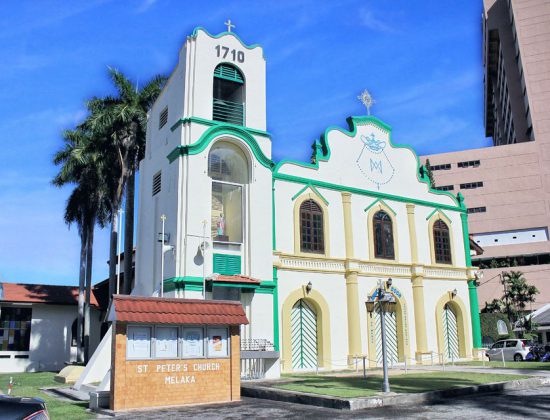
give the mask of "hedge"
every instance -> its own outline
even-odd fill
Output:
[[[505,314],[499,313],[481,313],[480,316],[481,329],[481,333],[482,337],[486,337],[490,338],[495,342],[502,339],[515,338],[514,332],[513,332],[509,321]],[[509,333],[508,335],[499,335],[497,328],[497,320],[502,320],[506,323]]]

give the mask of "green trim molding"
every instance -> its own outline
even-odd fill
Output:
[[[181,156],[186,155],[194,155],[203,152],[211,142],[218,137],[225,135],[236,137],[244,141],[249,146],[257,161],[263,166],[271,170],[274,165],[272,161],[264,155],[260,147],[253,136],[245,129],[234,125],[225,124],[221,125],[217,125],[210,128],[194,143],[190,145],[179,145],[168,154],[167,157],[170,163],[171,163]]]
[[[273,291],[273,326],[274,348],[275,351],[279,351],[280,347],[279,333],[280,329],[279,322],[279,314],[278,283],[278,276],[277,267],[273,267],[273,282],[274,286]]]
[[[213,35],[206,30],[205,28],[201,27],[196,27],[193,31],[190,37],[196,39],[197,36],[199,31],[203,32],[208,36],[212,38],[216,39],[220,38],[224,36],[232,36],[238,40],[244,48],[248,49],[263,48],[258,44],[246,45],[235,32],[231,32],[225,31],[217,35]]]
[[[310,184],[307,184],[296,193],[291,199],[291,201],[293,201],[297,198],[305,191],[308,189],[311,189],[328,207],[329,203],[328,200],[321,194],[316,187]]]
[[[476,282],[475,280],[468,280],[468,288],[470,304],[470,310],[472,329],[473,344],[474,348],[481,348],[482,346],[481,327],[479,311],[479,306]],[[464,249],[467,268],[472,266],[470,251],[470,245],[468,223],[468,217],[467,213],[463,213],[460,215],[462,225]],[[460,200],[460,201],[463,206],[463,200]]]
[[[195,123],[206,126],[225,126],[237,128],[248,132],[252,135],[255,135],[268,138],[271,138],[271,134],[268,132],[230,123],[219,121],[210,120],[198,117],[179,118],[170,128],[172,132],[176,130],[180,125],[184,125],[192,123]]]
[[[394,216],[397,216],[397,214],[395,210],[386,203],[382,199],[378,198],[372,203],[364,209],[364,212],[368,212],[372,207],[378,203],[380,203],[387,207],[392,212]]]
[[[451,218],[446,215],[440,208],[435,208],[426,218],[426,220],[429,220],[434,214],[439,213],[443,215],[451,224],[452,222]],[[464,214],[463,212],[462,214]]]
[[[164,279],[164,292],[170,292],[176,290],[201,291],[202,293],[203,277],[189,276],[183,277],[175,277]],[[277,285],[275,281],[261,281],[260,285],[240,284],[232,284],[220,282],[216,282],[211,280],[206,282],[217,286],[232,287],[237,287],[247,289],[253,289],[254,292],[260,294],[272,294],[276,293]]]
[[[328,141],[328,134],[332,131],[338,131],[350,137],[354,137],[357,133],[357,126],[362,126],[372,124],[389,133],[389,141],[392,146],[396,148],[403,148],[409,150],[415,158],[417,163],[417,171],[416,176],[419,181],[428,185],[428,190],[431,194],[448,196],[458,205],[456,206],[435,203],[422,200],[409,199],[401,196],[399,201],[434,207],[439,207],[454,211],[464,211],[461,207],[458,199],[449,192],[436,190],[431,185],[426,173],[422,166],[416,153],[412,147],[408,145],[401,145],[393,143],[392,138],[391,127],[374,116],[364,116],[362,117],[348,117],[347,120],[349,131],[337,126],[329,126],[320,137],[320,139],[315,141],[312,146],[313,151],[310,163],[303,162],[292,160],[282,160],[276,164],[273,170],[276,179],[305,184],[309,182],[318,187],[323,187],[331,189],[344,190],[354,193],[395,200],[394,196],[378,192],[340,186],[341,188],[334,188],[335,185],[279,173],[281,168],[284,164],[291,164],[312,169],[319,169],[319,161],[328,161],[331,155],[331,151]]]
[[[384,193],[336,184],[329,183],[312,179],[299,177],[291,175],[277,173],[272,176],[277,180],[292,182],[306,185],[310,184],[318,188],[323,188],[331,190],[349,192],[353,194],[362,195],[388,200],[406,203],[410,203],[433,208],[435,207],[457,212],[464,213],[466,210],[460,207],[411,198]]]

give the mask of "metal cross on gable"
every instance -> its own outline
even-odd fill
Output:
[[[227,32],[232,32],[231,29],[231,28],[235,28],[235,25],[231,23],[231,20],[229,19],[223,24],[227,26]]]

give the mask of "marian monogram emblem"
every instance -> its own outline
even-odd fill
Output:
[[[379,140],[375,138],[374,133],[369,136],[361,136],[361,140],[364,144],[360,154],[356,161],[357,165],[363,174],[365,176],[380,189],[380,185],[383,185],[389,182],[393,177],[395,170],[384,150],[387,144],[385,140]]]

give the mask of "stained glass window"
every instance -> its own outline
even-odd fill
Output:
[[[447,225],[441,220],[437,220],[433,226],[434,250],[436,263],[447,264],[452,264],[451,248],[450,239],[449,229]]]
[[[0,310],[0,350],[5,351],[29,351],[30,338],[32,314],[32,308],[2,307]]]
[[[395,258],[393,234],[392,221],[388,214],[384,211],[379,211],[373,216],[374,239],[375,258],[393,259]]]

